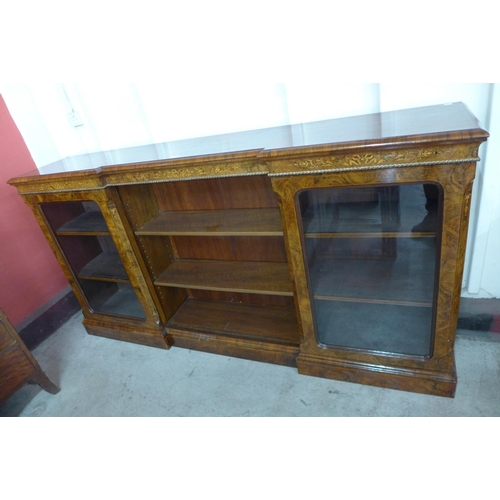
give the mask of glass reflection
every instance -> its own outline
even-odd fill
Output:
[[[326,188],[301,191],[298,196],[298,205],[302,219],[306,254],[318,344],[328,347],[339,347],[407,355],[428,356],[432,354],[433,308],[439,218],[440,188],[432,183],[411,185],[350,188]]]
[[[57,239],[59,245],[90,307],[91,311],[105,314],[129,317],[144,320],[145,315],[136,293],[130,283],[127,272],[122,262],[99,207],[94,201],[85,201],[81,202],[63,202],[45,203],[40,206]]]

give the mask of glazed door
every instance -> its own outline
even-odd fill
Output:
[[[395,186],[332,187],[305,189],[298,192],[295,199],[298,213],[316,342],[318,346],[328,349],[343,349],[393,355],[432,357],[436,295],[436,281],[439,253],[438,248],[441,225],[439,217],[442,196],[439,186],[433,183],[417,183]]]
[[[116,247],[99,205],[95,201],[83,200],[84,201],[42,203],[40,207],[53,232],[69,266],[79,285],[89,305],[90,312],[145,320],[145,313],[131,284],[130,279]]]
[[[475,163],[449,164],[391,168],[349,168],[338,172],[297,175],[275,175],[271,182],[279,198],[290,266],[293,274],[294,292],[302,333],[297,365],[300,373],[311,375],[452,397],[457,383],[453,349],[458,314],[471,194]]]
[[[161,329],[162,320],[149,291],[150,284],[145,280],[141,262],[125,218],[121,211],[118,199],[113,190],[96,190],[86,192],[52,193],[26,196],[26,201],[33,210],[81,305],[86,319],[98,324],[140,325],[141,331],[148,328],[155,332]]]

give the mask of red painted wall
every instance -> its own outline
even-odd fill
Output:
[[[7,184],[9,179],[37,168],[8,110],[2,97],[0,96],[0,307],[15,326],[43,305],[69,284],[68,283],[40,228],[31,210],[26,206],[14,187]]]

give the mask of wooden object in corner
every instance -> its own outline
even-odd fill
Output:
[[[0,407],[20,388],[28,383],[38,384],[43,389],[52,394],[58,393],[60,389],[54,384],[49,379],[17,333],[2,310],[0,310]]]

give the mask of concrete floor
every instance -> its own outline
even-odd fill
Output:
[[[0,416],[113,416],[348,416],[500,416],[500,334],[484,334],[459,330],[456,345],[456,360],[459,380],[455,399],[409,393],[299,375],[296,369],[176,348],[167,351],[87,335],[81,323],[82,315],[78,313],[32,352],[51,380],[62,387],[60,393],[52,396],[36,386],[23,386],[0,410]]]

